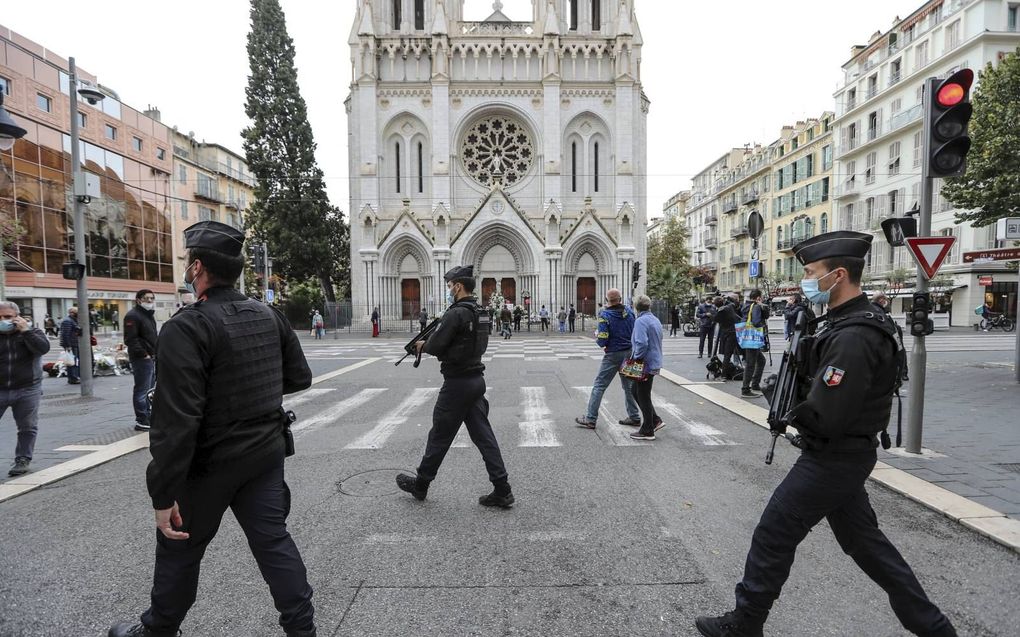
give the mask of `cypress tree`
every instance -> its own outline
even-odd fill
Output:
[[[316,147],[305,104],[300,92],[294,60],[295,48],[286,28],[285,17],[278,0],[251,0],[251,27],[247,41],[250,69],[245,109],[252,124],[242,131],[244,149],[250,171],[256,180],[255,197],[248,219],[255,238],[268,244],[275,270],[291,280],[317,278],[327,301],[336,301],[335,288],[346,294],[349,284],[349,229],[340,210],[328,202],[322,173],[314,157]]]

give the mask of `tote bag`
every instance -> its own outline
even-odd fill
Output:
[[[627,359],[622,364],[620,368],[620,374],[627,378],[638,381],[643,381],[647,379],[648,375],[645,370],[645,364],[643,360]]]
[[[744,324],[736,326],[736,334],[739,347],[746,349],[761,350],[765,345],[765,339],[764,328],[754,326],[751,321],[753,309],[753,303],[749,310],[746,322]]]

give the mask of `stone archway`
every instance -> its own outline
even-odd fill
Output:
[[[526,239],[518,230],[507,224],[490,222],[471,237],[464,249],[462,263],[473,265],[475,274],[479,287],[479,300],[484,303],[497,287],[501,286],[500,292],[509,301],[520,305],[522,293],[529,292],[532,296],[536,296],[539,279],[535,263],[536,257]]]

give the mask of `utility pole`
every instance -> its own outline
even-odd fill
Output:
[[[78,357],[82,397],[91,397],[94,391],[93,386],[91,332],[91,318],[88,305],[87,278],[88,269],[86,260],[84,198],[86,197],[85,178],[81,165],[80,156],[77,77],[75,59],[71,56],[68,60],[69,66],[69,79],[71,158],[73,181],[73,196],[75,260],[79,265],[86,266],[77,281],[78,323],[81,333],[79,340]]]

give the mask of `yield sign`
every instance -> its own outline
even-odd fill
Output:
[[[906,239],[907,245],[927,279],[931,279],[940,268],[956,240],[955,236],[938,236],[936,237],[914,237]]]

